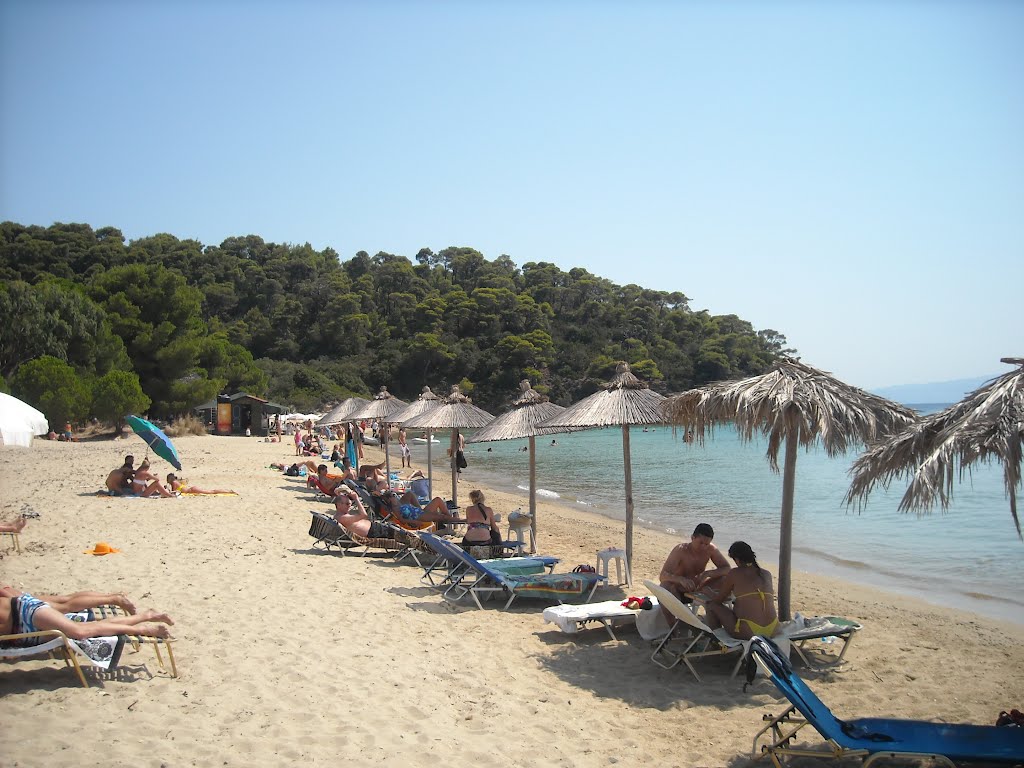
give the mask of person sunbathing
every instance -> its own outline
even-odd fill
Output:
[[[384,510],[394,516],[410,522],[451,522],[460,519],[450,513],[444,500],[437,496],[425,506],[421,505],[417,497],[411,492],[407,492],[400,497],[394,491],[386,491],[381,497]]]
[[[325,464],[321,464],[315,467],[315,474],[311,474],[307,476],[307,487],[315,487],[322,493],[328,496],[335,496],[344,479],[344,476],[332,476],[328,474],[328,468]]]
[[[733,637],[745,640],[757,635],[771,637],[779,626],[775,605],[772,575],[758,566],[755,554],[746,542],[736,541],[729,548],[728,553],[738,566],[728,571],[720,581],[718,594],[706,603],[708,626],[713,629],[722,627]],[[734,608],[729,608],[722,603],[735,592]]]
[[[220,489],[206,490],[190,484],[183,478],[177,477],[174,473],[169,473],[166,478],[167,486],[171,491],[177,493],[207,495],[238,494],[234,491],[229,489]]]
[[[128,614],[133,615],[137,613],[136,605],[123,593],[109,593],[94,591],[79,591],[66,595],[57,595],[39,594],[38,598],[63,613],[71,613],[103,606],[115,606]],[[0,585],[0,600],[19,597],[26,593],[8,585]]]
[[[394,538],[394,530],[382,523],[370,519],[357,493],[342,485],[334,499],[335,509],[334,519],[345,529],[366,538]]]
[[[135,472],[133,467],[134,459],[133,455],[126,455],[122,466],[111,471],[108,475],[105,482],[106,487],[112,495],[135,495],[135,491],[132,482]]]
[[[132,480],[134,491],[140,496],[146,497],[159,496],[170,498],[175,495],[163,485],[159,478],[150,471],[151,466],[148,459],[144,459],[137,470],[135,470]]]
[[[175,623],[166,613],[152,610],[92,621],[75,621],[56,607],[81,606],[72,610],[81,610],[109,603],[108,597],[122,597],[97,593],[79,593],[69,596],[51,596],[59,599],[54,603],[4,587],[2,596],[10,599],[0,599],[0,635],[27,633],[49,630],[59,630],[72,640],[112,635],[133,635],[166,638],[170,636],[169,626]],[[96,595],[91,598],[80,595]]]

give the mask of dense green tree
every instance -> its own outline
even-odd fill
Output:
[[[65,422],[81,422],[88,416],[92,400],[90,383],[78,375],[74,369],[64,361],[48,355],[44,355],[23,364],[12,379],[11,384],[15,395],[43,412],[52,427],[62,427]]]
[[[150,408],[151,400],[143,392],[137,375],[123,370],[112,370],[94,381],[92,395],[92,414],[102,420],[115,424],[115,432],[119,435],[127,415],[144,413]]]
[[[527,261],[520,269],[507,254],[490,261],[472,247],[424,248],[413,256],[360,251],[343,263],[331,248],[270,243],[255,235],[241,235],[210,246],[164,233],[126,243],[119,229],[60,223],[46,228],[4,222],[0,232],[0,375],[44,353],[66,360],[82,374],[134,368],[158,415],[184,409],[219,388],[251,390],[295,407],[309,408],[353,394],[370,395],[384,383],[399,397],[414,398],[425,383],[444,393],[452,382],[470,382],[479,405],[500,408],[523,376],[557,402],[566,404],[592,392],[612,375],[616,360],[627,359],[640,376],[662,392],[680,391],[712,380],[761,372],[787,347],[785,337],[771,329],[759,331],[737,316],[692,311],[685,293],[616,284],[578,267],[565,271],[552,263]],[[115,340],[120,338],[130,362],[117,354]]]

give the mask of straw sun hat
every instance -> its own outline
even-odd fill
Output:
[[[97,542],[93,550],[84,550],[82,553],[96,555],[104,555],[121,552],[120,550],[112,547],[106,542]]]

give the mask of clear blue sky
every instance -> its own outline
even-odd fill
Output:
[[[269,241],[331,246],[347,259],[360,250],[414,255],[422,247],[473,246],[486,255],[580,267],[617,282],[685,292],[693,308],[734,314],[785,334],[806,360],[864,388],[1002,373],[1001,356],[1024,355],[1024,43],[1024,4],[1011,2],[364,2],[68,2],[5,0],[0,7],[0,219],[46,226],[56,221],[119,227],[129,239],[164,232],[214,245],[231,235],[257,234]]]

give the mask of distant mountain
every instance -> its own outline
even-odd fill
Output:
[[[964,396],[999,375],[993,375],[947,381],[916,384],[907,384],[895,385],[872,389],[874,393],[895,401],[906,404],[944,403],[953,403],[961,400]]]

